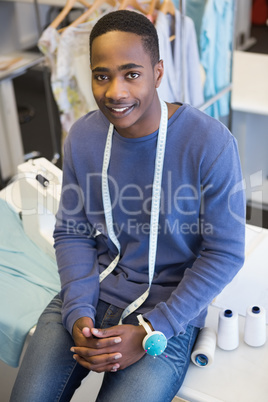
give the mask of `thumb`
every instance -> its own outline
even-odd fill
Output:
[[[91,332],[89,327],[84,327],[82,330],[83,335],[87,338],[91,336]]]

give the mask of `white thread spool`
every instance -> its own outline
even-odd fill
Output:
[[[249,306],[247,309],[245,322],[244,335],[244,340],[249,346],[258,347],[264,345],[266,341],[266,312],[264,308],[259,306]]]
[[[214,330],[207,327],[203,327],[200,331],[191,355],[191,359],[194,364],[200,367],[205,367],[210,365],[214,361],[214,357],[216,345],[216,334]]]
[[[217,344],[221,349],[226,350],[232,350],[236,349],[239,345],[239,331],[238,318],[238,314],[229,309],[221,311],[219,315],[218,328]]]

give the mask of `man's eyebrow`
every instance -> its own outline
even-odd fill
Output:
[[[119,72],[120,71],[136,68],[145,68],[141,65],[139,65],[135,63],[129,63],[122,65],[118,67]],[[101,66],[94,68],[92,71],[93,73],[98,72],[107,73],[111,70],[110,69],[106,67],[102,67]]]
[[[119,66],[119,71],[130,69],[135,68],[145,68],[141,65],[140,65],[133,63],[129,63]]]
[[[109,68],[101,67],[97,67],[93,69],[92,72],[108,72],[111,70]]]

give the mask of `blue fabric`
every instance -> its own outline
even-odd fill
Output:
[[[88,370],[79,365],[73,358],[70,349],[74,344],[72,338],[62,325],[61,314],[61,298],[56,296],[41,316],[35,332],[26,352],[12,392],[10,402],[48,401],[59,402],[65,402],[70,400],[74,392],[79,386],[83,378],[88,374]],[[171,338],[164,353],[156,358],[146,355],[136,363],[123,370],[119,370],[115,373],[105,373],[103,385],[95,402],[129,402],[146,401],[151,402],[162,401],[171,401],[178,391],[183,381],[189,364],[192,347],[199,332],[198,328],[188,326],[185,335]],[[122,313],[122,309],[100,301],[97,306],[96,321],[96,328],[104,328],[117,325]],[[124,320],[125,324],[139,325],[135,314],[131,314]]]
[[[0,321],[0,359],[9,365],[14,367],[18,366],[21,353],[26,337],[29,331],[37,322],[38,318],[47,304],[60,289],[60,282],[56,262],[47,255],[32,242],[24,232],[22,223],[19,216],[5,200],[0,199],[0,220],[1,224],[0,239],[0,282],[1,286],[0,295],[0,304],[1,308]]]
[[[195,27],[198,44],[199,47],[200,30],[201,32],[202,21],[206,3],[206,0],[187,0],[186,3],[186,15],[192,19]]]
[[[182,104],[169,120],[163,172],[159,229],[155,272],[149,296],[137,311],[145,315],[155,329],[163,332],[168,339],[184,332],[188,324],[198,327],[204,326],[207,306],[233,278],[242,266],[244,261],[245,223],[245,200],[242,188],[242,177],[236,140],[223,124],[187,104]],[[108,173],[115,231],[121,246],[121,257],[115,270],[99,284],[99,275],[117,255],[117,251],[107,234],[101,194],[101,177],[103,156],[109,123],[99,109],[83,117],[75,123],[65,142],[63,174],[63,190],[54,234],[57,260],[62,283],[63,311],[63,323],[71,334],[74,322],[80,317],[88,316],[94,320],[97,304],[99,299],[124,309],[148,289],[148,254],[150,214],[155,156],[158,131],[139,138],[125,138],[114,132],[110,164]],[[95,238],[96,229],[101,233]]]
[[[200,60],[206,73],[206,78],[204,86],[204,96],[206,101],[219,92],[230,83],[231,77],[231,62],[232,52],[233,30],[233,0],[208,0],[206,5],[201,27],[200,38]],[[230,106],[230,93],[229,92],[204,111],[209,115],[216,118],[228,115]]]

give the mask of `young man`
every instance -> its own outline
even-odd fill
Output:
[[[95,25],[90,38],[93,91],[99,110],[88,114],[75,123],[65,143],[62,196],[54,235],[56,253],[62,289],[42,315],[21,367],[10,401],[68,401],[89,371],[105,372],[104,381],[97,400],[106,402],[171,401],[181,386],[189,364],[191,351],[200,327],[204,325],[208,305],[213,299],[236,274],[243,264],[244,254],[244,195],[240,190],[241,172],[235,139],[222,124],[186,104],[167,104],[158,98],[157,90],[164,72],[163,63],[159,60],[157,35],[154,27],[144,15],[129,11],[116,11],[105,16]],[[150,344],[143,344],[147,331]]]

